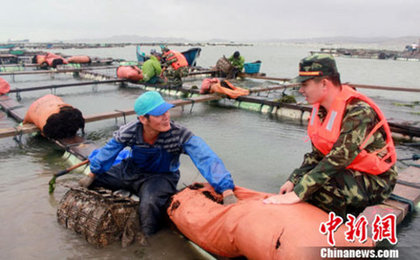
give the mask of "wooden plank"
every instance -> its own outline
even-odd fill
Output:
[[[369,224],[367,228],[368,230],[368,237],[372,237],[373,234],[372,229],[372,223],[374,223],[375,217],[377,215],[383,217],[389,214],[394,214],[397,218],[397,224],[401,223],[401,222],[405,216],[403,212],[403,209],[396,208],[389,205],[381,204],[373,206],[371,206],[366,208],[360,215],[362,215],[366,217],[368,224]]]
[[[252,74],[240,73],[239,76],[242,77],[246,78],[263,79],[267,80],[284,81],[289,81],[292,79],[288,78],[270,77],[265,76],[265,75],[260,73],[258,74]]]
[[[80,69],[67,69],[65,70],[51,70],[33,71],[23,71],[5,72],[0,72],[0,76],[5,75],[23,75],[42,74],[51,74],[62,73],[79,72],[82,70]]]
[[[9,109],[13,107],[20,106],[20,104],[18,103],[13,99],[6,95],[1,95],[0,98],[0,105],[5,109]]]
[[[12,116],[15,120],[19,122],[23,121],[24,117],[26,113],[26,109],[19,103],[15,100],[6,95],[2,95],[1,97],[0,95],[0,105],[5,112],[10,116]]]
[[[40,90],[45,89],[53,89],[67,87],[79,86],[90,85],[95,85],[113,83],[122,83],[128,81],[124,79],[116,79],[115,80],[111,80],[91,81],[74,83],[60,84],[42,86],[26,88],[22,89],[12,89],[8,92],[10,93],[23,92]]]
[[[420,92],[420,88],[412,88],[385,86],[369,85],[363,84],[343,83],[356,87],[354,88],[373,89],[379,90],[394,91],[417,92]],[[291,79],[292,78],[287,78],[269,77],[260,75],[256,75],[241,73],[240,76],[243,77],[258,79],[272,80],[281,81],[290,81]],[[298,84],[293,84],[296,85],[300,85]]]
[[[0,138],[16,136],[16,135],[23,134],[31,133],[39,131],[39,130],[35,125],[31,124],[26,124],[22,126],[18,126],[15,128],[4,128],[0,129]]]
[[[78,159],[83,160],[87,159],[90,154],[94,149],[99,148],[95,144],[91,142],[86,140],[84,137],[77,135],[75,137],[57,140],[53,141],[60,147],[69,152],[78,158]]]
[[[397,87],[393,87],[379,86],[373,85],[355,84],[350,83],[348,84],[357,88],[372,89],[381,90],[392,91],[396,91],[413,92],[420,92],[420,88],[411,88]]]
[[[409,214],[409,205],[406,203],[390,199],[386,199],[382,204],[398,210],[401,211],[401,214],[396,215],[397,217],[397,224],[401,223],[405,217]]]
[[[61,69],[43,70],[23,71],[2,72],[0,72],[0,76],[9,75],[23,75],[42,74],[49,74],[64,73],[68,73],[81,72],[85,70],[113,69],[119,67],[117,66],[96,66],[92,67],[88,67],[69,69]]]
[[[419,168],[410,166],[411,167],[406,168],[403,172],[399,173],[398,178],[398,180],[400,180],[417,184],[418,185],[420,185],[420,170]],[[414,162],[417,163],[419,163],[419,161]]]
[[[393,193],[394,194],[409,200],[412,201],[416,206],[420,201],[420,189],[397,183],[394,188]]]

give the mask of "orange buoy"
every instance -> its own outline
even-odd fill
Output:
[[[10,90],[10,85],[7,81],[0,77],[0,95],[2,95],[7,94]]]
[[[54,139],[61,139],[75,136],[79,128],[84,128],[85,122],[81,112],[77,109],[68,104],[64,103],[61,98],[51,94],[48,94],[38,99],[31,104],[25,116],[23,123],[33,123],[39,128],[44,136]]]
[[[221,204],[223,198],[208,184],[197,184],[186,188],[172,197],[172,201],[167,210],[168,215],[180,231],[192,241],[204,249],[219,256],[230,257],[244,256],[249,259],[315,259],[320,258],[320,248],[330,248],[327,237],[319,231],[321,223],[328,222],[328,214],[315,206],[305,202],[289,205],[282,205],[264,204],[262,200],[273,194],[259,192],[236,186],[234,192],[239,201],[234,204],[225,206]],[[341,225],[334,233],[335,247],[370,247],[374,244],[369,237],[365,243],[357,242],[348,242],[345,238],[346,225]]]
[[[133,82],[137,82],[143,79],[143,75],[141,69],[136,66],[121,66],[117,68],[117,77],[123,79],[128,79],[128,80]]]
[[[91,58],[88,56],[74,56],[67,58],[67,61],[70,63],[77,63],[82,64],[87,63],[91,63]]]

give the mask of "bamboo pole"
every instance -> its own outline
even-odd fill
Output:
[[[350,83],[348,84],[357,88],[372,89],[382,90],[393,91],[397,91],[414,92],[420,92],[420,88],[412,88],[396,87],[392,87],[378,86],[372,85],[354,84]]]
[[[5,72],[0,72],[0,76],[9,75],[23,75],[42,74],[51,74],[62,73],[79,72],[82,70],[80,69],[68,69],[64,70],[45,70],[23,71]]]
[[[59,88],[76,86],[91,85],[103,84],[112,83],[120,83],[128,81],[124,79],[115,79],[117,80],[112,80],[94,81],[82,82],[74,83],[62,84],[50,85],[35,87],[28,88],[22,89],[18,89],[18,88],[10,90],[9,93],[23,92],[40,90],[44,89],[48,89]]]
[[[13,75],[22,75],[41,74],[47,74],[66,73],[77,72],[81,72],[84,70],[91,70],[110,69],[114,69],[118,67],[119,66],[97,66],[93,67],[86,67],[82,68],[66,69],[48,70],[44,70],[24,71],[18,71],[4,72],[0,72],[0,76]]]

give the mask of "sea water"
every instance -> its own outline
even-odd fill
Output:
[[[30,135],[23,135],[20,145],[10,138],[0,139],[0,160],[1,166],[0,199],[0,252],[3,259],[82,259],[91,258],[114,259],[197,259],[202,258],[182,239],[167,230],[159,233],[149,249],[133,246],[123,249],[116,243],[102,249],[93,248],[81,236],[63,228],[56,221],[57,204],[67,189],[59,183],[74,184],[80,178],[80,174],[74,173],[60,178],[54,195],[48,195],[48,182],[53,174],[69,166],[62,157],[63,151],[44,139]],[[298,122],[230,107],[205,104],[195,104],[190,113],[191,106],[171,110],[172,119],[188,128],[197,135],[203,138],[220,157],[231,173],[237,185],[261,191],[276,193],[292,171],[301,164],[304,153],[310,151],[310,144],[306,140],[306,127]],[[207,68],[214,65],[221,56],[229,56],[238,49],[248,62],[262,61],[261,71],[269,76],[287,78],[296,77],[299,60],[323,46],[296,44],[258,44],[251,46],[203,46],[197,65]],[[418,76],[420,62],[342,58],[336,58],[342,81],[357,84],[419,88]],[[86,115],[109,112],[116,110],[131,109],[134,101],[143,91],[138,88],[121,88],[110,84],[106,85],[75,87],[55,90],[51,92],[60,96],[68,103],[78,108]],[[371,97],[380,105],[386,116],[401,120],[420,121],[419,108],[420,94],[416,93],[360,89],[364,93]],[[417,213],[412,213],[398,228],[398,247],[401,256],[413,259],[419,255],[420,219]],[[14,89],[80,81],[68,75],[23,75],[12,77],[4,76]],[[130,46],[123,48],[85,49],[56,50],[69,55],[86,55],[131,60],[135,60],[135,46]],[[99,145],[103,145],[124,121],[114,119],[86,124],[86,137]],[[181,171],[180,188],[203,179],[188,157],[181,158]],[[26,108],[40,96],[51,93],[50,90],[23,93],[20,103]],[[406,158],[419,151],[412,147],[397,145],[398,158]],[[237,80],[238,86],[273,85],[277,82]],[[0,112],[0,124],[2,128],[16,126],[15,122]],[[168,46],[182,52],[190,47]],[[102,72],[115,76],[115,69],[109,69]],[[200,85],[200,80],[188,80],[188,84]],[[142,50],[148,53],[153,47],[144,46]],[[288,94],[299,95],[295,90]],[[176,99],[167,95],[166,99]],[[135,120],[133,116],[125,120]]]

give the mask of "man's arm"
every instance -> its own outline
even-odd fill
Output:
[[[206,180],[215,188],[216,192],[221,193],[225,192],[227,190],[233,190],[234,184],[230,173],[225,167],[222,161],[201,138],[193,135],[190,139],[183,144],[183,147],[185,151],[190,157],[197,168]]]
[[[311,170],[316,167],[318,163],[322,160],[322,155],[320,151],[318,150],[312,145],[312,150],[311,152],[304,155],[304,159],[300,167],[294,170],[290,175],[288,179],[291,182],[295,185],[297,184],[304,174],[308,173]]]
[[[106,145],[99,149],[97,153],[92,153],[89,157],[90,165],[90,169],[92,173],[96,174],[100,174],[105,172],[109,170],[113,164],[120,151],[124,148],[124,144],[117,142],[113,137]]]

